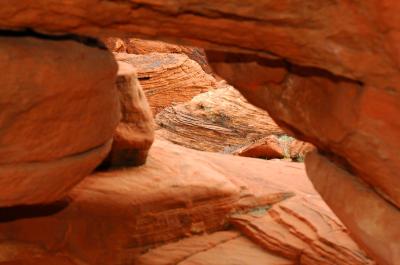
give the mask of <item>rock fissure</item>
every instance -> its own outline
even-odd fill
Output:
[[[41,33],[29,28],[21,30],[8,30],[0,29],[0,37],[12,37],[16,38],[20,37],[22,38],[27,37],[31,37],[40,39],[44,40],[57,41],[63,42],[64,41],[74,41],[90,47],[98,48],[102,50],[106,50],[107,49],[104,43],[99,40],[99,39],[92,37],[73,34],[57,34],[59,35]]]

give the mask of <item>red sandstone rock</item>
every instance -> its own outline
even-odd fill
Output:
[[[398,92],[399,70],[397,66],[400,61],[400,49],[397,44],[400,35],[398,27],[399,21],[397,14],[400,9],[400,4],[395,0],[352,2],[342,1],[314,1],[306,5],[302,1],[286,0],[277,2],[266,0],[246,2],[241,1],[221,2],[212,1],[190,2],[176,0],[166,1],[158,0],[150,1],[138,0],[125,2],[85,0],[61,3],[55,0],[19,1],[5,0],[0,13],[0,27],[7,29],[21,29],[32,28],[38,31],[50,33],[70,32],[94,36],[144,36],[152,38],[161,38],[189,43],[199,46],[216,47],[239,51],[249,51],[264,56],[275,56],[284,58],[293,63],[326,69],[333,73],[382,87],[392,87]]]
[[[0,99],[0,207],[22,204],[46,203],[59,199],[88,174],[104,159],[111,146],[112,135],[120,117],[117,91],[114,86],[116,67],[111,53],[97,47],[91,47],[75,41],[56,41],[25,37],[0,37],[0,70],[3,74],[0,77],[2,93]]]
[[[289,260],[275,255],[263,249],[253,242],[237,233],[231,232],[231,238],[227,239],[226,232],[219,232],[206,236],[186,239],[181,241],[176,244],[171,244],[161,248],[162,250],[157,249],[139,258],[138,264],[143,265],[172,265],[176,264],[189,265],[230,265],[234,264],[249,265],[257,264],[280,265],[295,265]],[[208,241],[210,237],[215,240],[219,239],[223,242],[212,242],[211,245]],[[164,253],[164,248],[174,252]],[[207,246],[205,243],[209,243]]]
[[[400,258],[400,231],[399,226],[400,214],[398,210],[395,206],[388,203],[378,195],[369,186],[362,182],[357,178],[316,152],[312,152],[306,157],[307,167],[307,172],[314,185],[321,195],[348,227],[357,241],[371,253],[374,253],[376,259],[379,264],[399,264]],[[342,201],[351,202],[342,204]],[[342,198],[342,200],[337,200],[337,198]]]
[[[144,164],[146,160],[149,149],[154,139],[154,123],[148,102],[137,79],[137,75],[135,69],[130,65],[122,62],[118,62],[119,68],[116,84],[119,93],[122,117],[121,121],[118,125],[114,134],[114,139],[111,151],[106,162],[111,166],[135,166]]]
[[[290,157],[293,159],[301,160],[304,161],[304,159],[308,153],[314,150],[315,148],[312,144],[304,142],[294,139],[290,144],[289,148],[290,150]]]
[[[255,142],[236,150],[231,154],[248,157],[263,158],[273,159],[274,158],[284,158],[283,148],[279,145],[279,141],[277,137],[273,135],[259,139]]]
[[[191,59],[197,62],[202,68],[206,73],[211,74],[212,70],[208,64],[206,56],[204,50],[199,48],[177,45],[172,44],[159,41],[144,40],[140,39],[130,38],[105,38],[104,41],[107,46],[111,51],[116,52],[123,52],[131,54],[147,54],[156,52],[159,53],[172,53],[185,54]]]
[[[157,135],[174,143],[198,150],[231,153],[236,150],[253,142],[267,135],[276,134],[283,134],[283,132],[272,120],[265,112],[251,105],[232,87],[228,86],[224,83],[220,83],[217,89],[196,96],[188,102],[166,108],[156,116],[156,122],[160,128],[156,132]]]
[[[311,264],[329,264],[333,265],[340,264],[358,264],[362,265],[375,263],[359,255],[359,248],[348,236],[345,228],[326,205],[323,201],[318,198],[307,196],[297,196],[274,205],[271,209],[263,210],[256,209],[255,211],[245,214],[240,214],[232,217],[232,222],[237,228],[254,241],[264,248],[271,252],[284,257],[290,260],[295,264],[302,264],[306,265]]]
[[[272,253],[251,236],[247,239],[243,237],[236,238],[235,232],[222,232],[208,236],[190,238],[146,252],[150,248],[205,232],[211,233],[226,228],[233,216],[240,216],[250,214],[267,214],[268,206],[278,204],[277,208],[288,207],[299,216],[305,216],[303,201],[295,199],[305,197],[318,205],[323,203],[306,177],[303,164],[280,161],[268,161],[195,151],[157,140],[151,149],[147,163],[143,166],[108,172],[97,173],[86,178],[70,192],[68,200],[44,206],[19,207],[0,210],[0,249],[13,248],[16,255],[6,255],[1,262],[15,262],[26,259],[26,253],[40,253],[37,260],[32,259],[30,264],[54,264],[49,261],[62,259],[65,264],[94,264],[99,265],[124,264],[160,264],[164,259],[172,264],[177,260],[186,259],[184,264],[235,264],[253,264],[254,260],[269,261],[273,264],[293,264],[286,256]],[[323,243],[327,236],[321,231],[317,233],[322,237],[313,242],[304,241],[312,246],[322,244],[322,251],[331,250],[330,256],[341,255],[339,258],[351,264],[353,251],[357,250],[359,260],[370,262],[343,231],[340,238],[330,238],[331,242],[335,247],[331,249]],[[324,217],[308,219],[311,226],[320,229],[327,222],[332,225],[332,229],[343,227],[330,210],[323,208]],[[319,259],[321,252],[310,252],[310,258]],[[321,208],[316,208],[317,215],[321,212]],[[215,248],[207,249],[214,244]],[[336,220],[333,225],[330,220]]]
[[[308,140],[327,152],[345,158],[355,175],[374,187],[374,192],[389,203],[385,206],[395,205],[397,212],[400,205],[399,179],[398,175],[400,162],[399,121],[399,85],[400,40],[399,19],[400,2],[392,0],[374,1],[313,1],[309,2],[288,0],[280,1],[261,0],[256,2],[233,1],[228,3],[216,1],[200,2],[172,1],[106,1],[86,0],[60,3],[53,0],[17,1],[6,0],[0,12],[0,27],[16,29],[33,28],[42,32],[72,32],[90,35],[140,34],[145,36],[189,41],[194,44],[240,52],[253,52],[265,58],[285,59],[280,63],[291,73],[278,85],[257,91],[254,86],[246,88],[247,96],[269,110],[271,115],[283,126],[303,139]],[[310,71],[296,74],[298,66],[314,67]],[[273,72],[280,72],[281,66],[274,65]],[[238,74],[248,80],[248,75]],[[382,225],[375,221],[374,227]],[[337,201],[343,200],[338,196]]]
[[[217,56],[215,62],[211,60],[211,64],[215,66],[217,73],[234,82],[237,75],[245,75],[248,71],[252,73],[252,62],[258,72],[262,71],[258,68],[264,68],[264,74],[257,79],[252,79],[249,84],[245,86],[245,79],[238,83],[238,89],[252,102],[258,106],[265,108],[278,124],[301,139],[311,142],[319,148],[337,158],[339,167],[344,163],[346,168],[351,168],[352,175],[356,176],[373,187],[376,197],[372,196],[370,200],[376,199],[376,204],[387,203],[386,207],[391,207],[399,205],[400,195],[400,179],[398,175],[400,163],[400,143],[396,138],[400,131],[397,117],[400,113],[400,99],[396,93],[380,90],[318,69],[297,67],[286,67],[284,62],[263,60],[233,55],[233,59],[229,55],[224,60],[230,63],[226,63]],[[372,219],[374,224],[352,232],[357,239],[365,245],[370,245],[369,250],[382,264],[390,264],[393,259],[393,251],[379,251],[381,244],[372,240],[367,240],[369,234],[373,234],[378,238],[386,238],[391,232],[388,226],[375,219],[372,212],[365,211],[361,220],[347,218],[343,220],[351,227],[353,222],[365,222]],[[357,200],[344,200],[342,195],[334,199],[330,197],[330,203],[354,204],[351,208],[358,208]],[[287,73],[272,77],[277,67],[283,69]],[[391,222],[400,223],[400,217],[395,215],[389,215]],[[339,216],[348,216],[348,213],[342,213],[343,208],[334,207]],[[388,240],[383,240],[387,250],[390,244]],[[320,182],[316,185],[326,186]],[[357,192],[352,194],[357,197]],[[340,184],[328,187],[336,187]],[[314,163],[311,159],[309,163]]]
[[[183,54],[171,54],[153,53],[145,55],[139,55],[120,53],[115,53],[116,60],[130,64],[137,70],[138,77],[152,109],[154,115],[166,107],[170,106],[175,103],[179,103],[187,101],[197,94],[213,89],[216,85],[216,81],[213,76],[209,75],[203,71],[200,65]]]

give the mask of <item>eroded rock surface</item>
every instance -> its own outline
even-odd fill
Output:
[[[0,207],[24,204],[48,203],[60,198],[75,185],[92,171],[105,157],[110,149],[113,132],[120,118],[118,96],[115,87],[116,66],[111,53],[98,47],[92,47],[76,41],[62,41],[19,36],[21,37],[0,37],[0,69],[2,73],[0,77],[1,90],[0,105]]]
[[[309,154],[307,158],[307,173],[318,191],[321,195],[343,221],[354,235],[369,252],[374,253],[381,259],[382,264],[399,264],[400,258],[400,230],[397,225],[400,218],[400,214],[396,207],[388,203],[382,198],[369,186],[344,169],[339,167],[324,156],[315,151]],[[337,198],[353,202],[344,204],[337,200]],[[335,189],[330,188],[335,186]]]
[[[273,248],[257,239],[269,233],[272,239],[276,233],[267,225],[261,230],[240,237],[234,228],[229,228],[230,223],[236,224],[244,218],[268,219],[278,211],[285,222],[282,226],[287,236],[297,236],[310,259],[327,261],[336,256],[346,264],[368,264],[372,263],[352,241],[341,224],[315,191],[305,175],[303,164],[280,161],[269,161],[190,150],[164,141],[155,141],[145,166],[97,173],[86,178],[70,192],[68,200],[42,207],[1,209],[0,238],[4,249],[15,249],[0,257],[3,262],[14,262],[25,257],[14,253],[37,253],[38,258],[47,253],[37,262],[63,258],[65,264],[151,264],[176,264],[179,260],[187,264],[231,264],[239,262],[250,264],[257,259],[275,264],[295,264],[293,255],[285,255],[288,242],[277,241]],[[229,232],[217,232],[228,228]],[[240,231],[245,231],[241,226],[237,226]],[[330,232],[341,236],[331,236]],[[330,251],[327,258],[323,254]]]
[[[121,53],[115,53],[116,60],[130,64],[137,70],[138,77],[147,98],[152,109],[153,114],[156,114],[165,108],[175,103],[179,103],[187,101],[197,94],[211,90],[216,87],[216,81],[214,77],[204,72],[200,65],[183,54],[161,53],[153,53],[144,55],[140,55]]]
[[[253,103],[267,110],[277,123],[287,131],[301,139],[313,143],[329,158],[333,158],[338,169],[345,168],[350,175],[372,186],[377,197],[370,197],[377,199],[376,204],[387,203],[386,207],[395,209],[399,214],[400,179],[398,174],[400,163],[400,142],[395,138],[400,132],[399,122],[396,117],[400,114],[400,94],[383,88],[379,88],[353,80],[338,76],[319,69],[289,66],[283,61],[261,59],[245,55],[241,56],[217,53],[211,63],[219,74],[235,84],[240,91]],[[379,247],[375,248],[377,243],[373,240],[366,240],[366,237],[386,238],[386,242],[393,240],[390,235],[391,231],[388,226],[375,219],[373,213],[366,211],[361,219],[343,219],[351,227],[352,222],[366,222],[373,220],[374,225],[365,226],[363,231],[359,229],[353,231],[353,236],[363,244],[367,245],[369,250],[381,264],[393,264],[393,258],[399,254],[395,248],[386,248],[387,251],[378,253]],[[335,201],[331,196],[337,193],[331,193],[322,181],[315,181],[316,188],[329,196],[332,204],[336,202],[345,202],[342,196],[338,196]],[[339,217],[349,215],[343,207],[334,207]],[[400,223],[400,215],[388,215],[392,223]],[[252,73],[254,77],[248,81],[236,77]],[[357,209],[356,200],[349,200],[345,203],[351,205]],[[314,160],[309,160],[308,167],[314,168]],[[374,229],[375,225],[382,229]],[[357,192],[352,194],[357,197]],[[387,242],[386,247],[391,244]]]
[[[156,116],[156,122],[160,127],[156,132],[158,136],[181,145],[199,150],[230,153],[241,147],[257,140],[265,136],[273,134],[283,134],[283,132],[269,116],[266,112],[255,107],[247,102],[240,94],[237,90],[221,82],[216,89],[196,96],[188,102],[166,108]]]
[[[195,47],[181,46],[159,41],[146,40],[133,38],[104,38],[104,42],[111,51],[116,52],[122,52],[132,54],[138,54],[161,53],[166,53],[185,54],[191,59],[197,62],[202,68],[206,73],[211,74],[212,70],[207,61],[206,55],[203,49]]]
[[[273,60],[266,63],[274,71],[266,73],[265,68],[257,59],[249,58],[239,68],[249,70],[243,74],[237,74],[237,79],[252,80],[253,86],[243,87],[242,91],[251,101],[268,110],[273,118],[281,125],[304,140],[309,140],[324,152],[342,162],[355,177],[371,185],[375,195],[398,212],[400,207],[399,174],[400,159],[399,92],[400,37],[399,20],[400,2],[392,0],[377,1],[373,0],[359,1],[297,1],[293,0],[275,1],[266,0],[221,2],[217,1],[143,1],[108,1],[90,0],[61,2],[56,0],[16,1],[6,0],[0,12],[0,28],[19,29],[33,28],[38,31],[51,33],[70,32],[94,36],[134,34],[149,37],[183,41],[212,49],[223,49],[233,52],[248,52]],[[366,232],[355,231],[354,235],[366,244],[372,243],[361,239],[364,233],[380,235],[373,227],[378,226],[384,230],[389,227],[376,221]],[[369,250],[383,264],[390,264],[390,255],[382,256],[375,253],[372,246]],[[258,81],[277,75],[275,82],[267,88]],[[354,200],[344,201],[338,196],[337,201],[352,204]],[[283,71],[284,79],[279,77]]]
[[[137,166],[145,163],[149,149],[154,139],[154,120],[148,103],[137,77],[136,70],[129,64],[122,62],[118,62],[119,69],[116,84],[119,96],[121,109],[121,120],[114,133],[112,148],[108,157],[104,164],[112,167],[123,166]]]

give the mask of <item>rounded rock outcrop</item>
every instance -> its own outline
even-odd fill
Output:
[[[115,76],[117,69],[111,53],[100,47],[90,46],[75,40],[57,40],[19,36],[21,37],[0,37],[0,71],[5,74],[0,75],[0,83],[2,87],[2,95],[0,99],[0,207],[24,204],[34,204],[51,202],[60,198],[83,178],[92,172],[107,154],[111,147],[112,136],[120,117],[120,110],[117,91],[115,87]]]

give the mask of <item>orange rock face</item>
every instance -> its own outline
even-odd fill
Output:
[[[399,133],[397,122],[394,120],[400,110],[400,99],[396,93],[388,96],[388,91],[376,89],[370,86],[317,69],[295,66],[287,67],[283,61],[268,60],[252,57],[215,53],[211,53],[216,56],[210,62],[218,73],[237,85],[238,89],[252,102],[258,106],[265,108],[278,124],[301,139],[314,143],[320,150],[334,160],[338,169],[345,168],[353,175],[368,183],[377,195],[376,199],[382,198],[375,203],[387,203],[386,207],[397,207],[400,194],[399,189],[400,185],[398,175],[400,163],[400,143],[393,137]],[[373,218],[377,213],[366,212],[363,218],[375,220],[375,225],[383,229],[374,229],[372,225],[353,231],[353,236],[367,246],[371,253],[375,253],[377,260],[383,264],[393,264],[399,247],[387,248],[385,252],[377,253],[380,247],[375,240],[366,240],[364,232],[377,238],[385,237],[389,241],[394,239],[388,235],[392,232],[388,227],[395,226],[400,220],[400,211],[395,219],[391,214],[391,225],[384,225]],[[332,194],[322,181],[315,181],[316,188],[334,204]],[[260,72],[264,72],[246,84],[246,80],[236,80],[238,75],[244,75],[248,72]],[[335,210],[339,217],[350,215],[338,206]],[[315,168],[313,160],[309,160],[308,167]],[[335,200],[343,202],[344,196],[338,196]],[[360,219],[355,219],[351,222],[346,217],[345,222],[350,224]],[[350,192],[347,196],[354,196],[358,193]],[[350,200],[350,205],[357,201]],[[317,174],[324,175],[323,170]],[[353,205],[354,210],[359,206]],[[373,94],[376,100],[372,101]],[[280,74],[276,75],[279,69]]]
[[[170,106],[174,103],[181,103],[189,100],[194,96],[198,94],[209,90],[215,88],[216,84],[214,77],[204,72],[198,63],[190,59],[185,54],[173,54],[153,53],[145,55],[138,55],[122,53],[115,53],[116,60],[130,64],[137,70],[138,77],[147,98],[152,109],[153,114],[156,114],[166,107]]]
[[[220,49],[247,55],[225,60],[215,68],[224,78],[232,77],[232,65],[236,75],[234,84],[254,103],[268,110],[271,116],[288,131],[316,145],[326,157],[335,161],[334,165],[337,169],[344,168],[353,177],[370,185],[377,203],[384,203],[385,207],[393,207],[398,214],[400,206],[400,140],[400,118],[400,76],[399,72],[400,58],[400,37],[399,20],[400,2],[394,0],[336,1],[298,1],[294,0],[272,1],[268,0],[252,1],[161,1],[105,1],[93,0],[71,1],[40,0],[36,1],[19,1],[5,0],[0,11],[0,27],[4,29],[21,29],[32,28],[40,32],[53,33],[67,32],[93,36],[128,35],[142,36],[187,42],[214,50]],[[378,251],[382,246],[373,240],[367,240],[365,236],[379,238],[389,234],[381,233],[399,225],[399,217],[392,223],[382,223],[377,220],[363,216],[364,220],[375,220],[364,231],[354,230],[353,236],[362,243],[381,264],[392,264],[392,257],[397,257],[398,249],[386,248],[386,252]],[[314,178],[317,187],[332,204],[334,200],[324,183]],[[343,207],[334,207],[345,222],[352,226]],[[345,200],[341,197],[335,197],[336,201],[356,207],[357,200]],[[255,54],[259,58],[249,57],[249,53]],[[376,213],[366,211],[372,218]],[[315,167],[312,160],[307,167]]]
[[[154,139],[154,123],[150,107],[139,83],[135,69],[127,63],[119,62],[119,67],[116,85],[118,90],[120,101],[122,118],[114,133],[113,143],[112,148],[105,164],[112,166],[135,166],[144,164],[146,160],[149,149]]]
[[[307,158],[307,173],[317,189],[326,201],[338,215],[346,224],[352,233],[356,234],[363,247],[380,257],[385,257],[381,260],[382,264],[398,264],[400,259],[400,243],[398,239],[400,238],[400,230],[396,224],[400,218],[400,213],[393,205],[389,204],[382,198],[369,186],[342,168],[337,167],[333,162],[316,152],[312,152]],[[352,202],[344,204],[336,199],[339,197]],[[373,231],[368,233],[364,231]],[[335,186],[335,189],[330,188]]]
[[[0,99],[0,183],[1,190],[0,207],[24,204],[47,203],[60,198],[98,165],[104,158],[110,149],[113,132],[120,118],[117,92],[114,86],[115,81],[116,65],[110,52],[96,47],[91,47],[75,41],[56,41],[26,37],[0,37],[0,72],[5,73],[0,76],[2,91]]]
[[[26,260],[28,255],[36,257],[27,264],[74,264],[172,264],[240,264],[253,264],[258,260],[272,264],[299,264],[297,259],[301,257],[301,264],[328,264],[334,257],[346,264],[373,264],[348,236],[345,229],[315,191],[306,177],[303,164],[280,161],[270,161],[195,151],[162,141],[155,141],[145,166],[94,174],[86,178],[70,192],[67,200],[49,205],[1,209],[0,236],[0,250],[5,249],[0,257],[0,261],[15,265],[18,260]],[[262,240],[267,236],[273,241],[273,246]],[[280,225],[283,229],[277,234],[275,228]],[[290,242],[281,238],[290,238]]]

